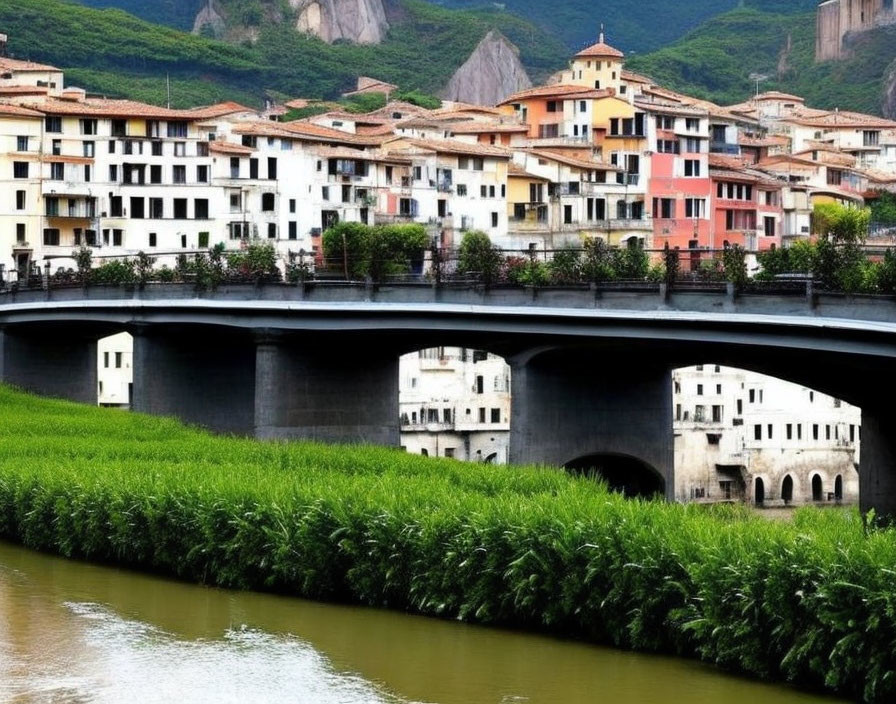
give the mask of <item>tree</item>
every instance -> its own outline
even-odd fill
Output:
[[[492,244],[488,235],[484,232],[477,230],[465,232],[459,250],[458,274],[476,275],[485,286],[491,285],[497,281],[503,262],[503,258],[499,249]]]
[[[820,235],[816,247],[814,274],[822,286],[829,289],[853,292],[860,290],[864,284],[867,277],[867,261],[862,248],[867,236],[871,214],[870,209],[847,206],[836,203],[816,204],[813,213],[814,230]]]

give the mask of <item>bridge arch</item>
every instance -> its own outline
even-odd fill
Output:
[[[571,474],[597,479],[605,482],[611,491],[621,493],[627,498],[645,498],[662,497],[666,491],[666,483],[662,474],[646,462],[634,456],[611,453],[595,453],[578,457],[564,464],[564,468]]]

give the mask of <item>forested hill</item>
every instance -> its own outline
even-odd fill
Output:
[[[760,90],[779,90],[804,96],[809,105],[826,108],[838,107],[877,114],[882,112],[885,78],[896,65],[896,26],[885,27],[854,37],[852,58],[815,64],[815,12],[778,13],[742,8],[723,14],[708,21],[676,43],[647,55],[631,57],[627,62],[628,68],[649,75],[659,82],[674,89],[724,104],[743,101],[755,92],[757,75]]]
[[[503,0],[499,3],[510,12],[530,20],[561,38],[570,49],[577,49],[595,40],[600,24],[604,24],[608,37],[613,45],[628,53],[651,51],[674,42],[709,18],[742,6],[773,12],[791,13],[813,10],[818,0],[555,0],[548,2],[541,0]],[[480,7],[494,5],[487,0],[432,0],[449,7]]]
[[[118,10],[98,10],[66,0],[1,0],[0,5],[0,30],[10,34],[10,50],[15,56],[54,64],[67,71],[69,83],[111,95],[121,95],[157,103],[165,101],[165,74],[171,77],[173,104],[180,107],[230,98],[258,106],[265,94],[331,98],[353,87],[357,75],[372,75],[410,89],[433,93],[442,88],[490,29],[497,28],[520,48],[521,59],[535,81],[542,79],[565,63],[568,52],[562,44],[526,21],[503,11],[487,10],[461,12],[440,8],[418,0],[399,0],[402,18],[391,27],[384,43],[377,45],[329,44],[298,32],[288,23],[262,23],[255,42],[233,44],[197,36],[142,20]]]

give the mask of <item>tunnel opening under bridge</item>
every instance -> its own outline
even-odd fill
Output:
[[[623,494],[627,498],[661,498],[665,493],[665,481],[660,473],[643,461],[631,456],[601,453],[596,453],[583,456],[566,463],[563,468],[570,474],[591,479],[605,483],[610,491]]]

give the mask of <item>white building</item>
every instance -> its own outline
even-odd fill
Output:
[[[815,502],[855,502],[858,497],[858,463],[861,415],[860,410],[831,397],[801,386],[755,373],[720,366],[706,365],[676,370],[673,374],[673,403],[675,438],[676,499],[680,501],[710,501],[739,500],[764,505],[779,505]]]
[[[441,347],[423,350],[403,356],[400,363],[400,422],[402,446],[410,453],[500,464],[507,463],[510,425],[510,369],[503,359],[485,352],[463,348]]]
[[[100,406],[128,408],[131,402],[131,389],[133,377],[133,344],[131,335],[127,333],[121,333],[98,340],[98,402]]]

